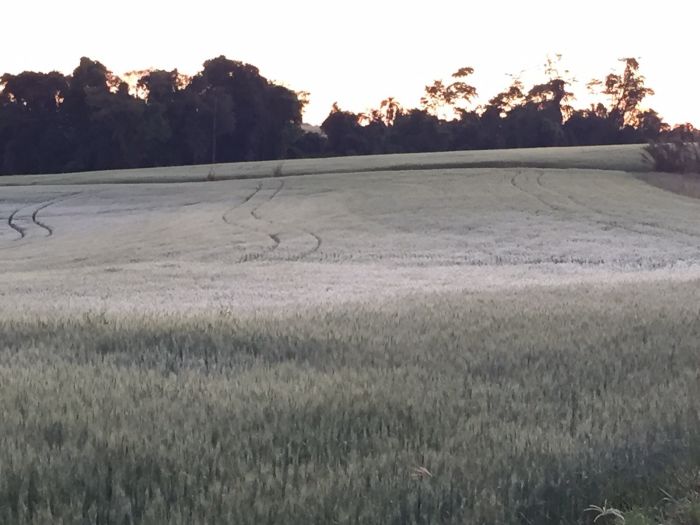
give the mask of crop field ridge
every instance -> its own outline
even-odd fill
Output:
[[[461,151],[437,153],[397,154],[332,158],[287,160],[282,167],[276,161],[263,161],[227,164],[203,165],[45,175],[0,176],[0,186],[9,186],[120,183],[142,184],[186,182],[195,182],[207,180],[241,180],[283,176],[287,177],[321,174],[332,174],[343,175],[362,172],[369,173],[388,171],[431,171],[448,168],[461,169],[523,168],[621,170],[640,173],[651,171],[654,167],[642,145],[542,148],[477,151]]]
[[[422,525],[431,524],[590,525],[600,512],[612,524],[612,508],[633,525],[639,509],[688,492],[688,482],[700,469],[700,201],[646,184],[640,146],[622,146],[302,160],[0,178],[0,524],[79,524]]]

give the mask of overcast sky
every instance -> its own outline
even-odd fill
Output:
[[[406,106],[416,106],[425,85],[466,65],[477,69],[472,81],[484,101],[509,84],[508,74],[526,70],[536,80],[548,55],[563,54],[563,63],[580,80],[579,92],[585,92],[585,83],[593,77],[602,77],[618,65],[617,58],[632,56],[640,58],[642,72],[657,95],[648,102],[671,123],[690,121],[700,125],[700,104],[688,95],[700,87],[700,69],[697,65],[697,19],[690,1],[649,2],[621,0],[554,1],[468,0],[415,2],[386,0],[303,0],[194,1],[128,0],[107,3],[94,0],[4,2],[0,14],[0,32],[4,38],[0,54],[0,72],[60,70],[69,74],[83,55],[100,61],[116,73],[153,67],[196,73],[205,59],[221,55],[256,65],[267,78],[279,81],[293,89],[311,91],[311,102],[304,120],[317,124],[325,118],[334,100],[344,109],[361,111],[378,104],[384,97],[393,96]]]

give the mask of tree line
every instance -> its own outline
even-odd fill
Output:
[[[0,173],[39,173],[194,164],[283,158],[299,132],[303,103],[297,94],[264,78],[254,66],[226,59],[222,56],[205,62],[202,70],[191,78],[174,71],[145,71],[136,81],[134,89],[99,62],[84,57],[72,74],[24,72],[17,75],[4,74],[0,80]]]
[[[667,133],[697,133],[688,125],[672,130],[653,109],[643,109],[643,100],[654,91],[647,87],[636,58],[622,59],[622,69],[588,85],[607,101],[576,109],[572,106],[571,80],[562,75],[553,61],[548,61],[544,82],[527,88],[519,78],[481,107],[472,107],[478,91],[468,82],[475,69],[462,66],[447,81],[437,80],[427,86],[419,108],[403,108],[392,96],[382,101],[377,108],[361,114],[344,111],[335,103],[318,133],[302,127],[302,115],[309,93],[296,92],[266,79],[254,66],[220,56],[204,62],[202,70],[192,77],[174,71],[152,70],[140,72],[130,85],[98,61],[83,57],[72,74],[28,72],[0,76],[0,174],[44,173],[311,157],[456,150],[637,143],[657,139]]]

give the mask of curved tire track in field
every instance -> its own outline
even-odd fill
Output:
[[[256,187],[254,191],[248,195],[239,203],[225,211],[222,215],[222,221],[230,225],[235,225],[229,220],[228,216],[232,211],[244,205],[252,199],[262,188],[262,183],[259,183]]]
[[[269,197],[268,199],[260,203],[252,209],[251,208],[250,214],[253,218],[260,221],[264,220],[257,213],[260,208],[265,204],[271,201],[280,193],[283,188],[285,184],[284,180],[282,180],[279,185]]]
[[[13,211],[7,219],[7,223],[9,227],[19,234],[19,238],[13,240],[19,240],[24,239],[25,235],[25,230],[21,227],[14,223],[15,217],[23,208],[18,208]]]
[[[566,198],[579,207],[597,215],[601,216],[604,220],[596,220],[597,223],[605,225],[611,228],[618,228],[632,233],[644,235],[649,235],[657,237],[665,237],[664,232],[685,235],[696,239],[700,238],[700,234],[668,226],[657,225],[643,222],[639,225],[653,230],[657,230],[656,232],[632,227],[622,223],[622,222],[630,219],[622,215],[599,209],[579,200],[571,195],[567,195],[556,189],[545,185],[542,180],[546,172],[542,171],[537,178],[537,182],[542,188]],[[697,242],[692,242],[692,246],[697,246]]]
[[[595,209],[579,201],[572,196],[564,194],[552,188],[545,185],[542,180],[546,172],[542,169],[535,178],[536,185],[546,192],[552,193],[567,200],[573,204],[574,208],[554,205],[535,193],[524,188],[516,183],[518,175],[524,175],[523,171],[519,170],[511,179],[511,185],[527,195],[537,200],[549,208],[549,210],[567,214],[578,211],[584,211],[588,213],[593,213],[603,219],[591,219],[596,225],[603,226],[605,230],[616,229],[620,229],[638,235],[655,235],[650,232],[634,228],[618,222],[621,217]]]
[[[272,245],[262,251],[244,254],[239,260],[239,262],[246,262],[258,260],[273,252],[278,249],[281,243],[280,234],[278,233],[266,233],[267,237],[272,241]],[[256,221],[260,223],[264,222],[274,227],[274,224],[262,218],[258,212],[264,205],[272,201],[282,190],[285,184],[285,180],[281,180],[280,183],[270,195],[267,199],[259,203],[250,210],[250,216]]]
[[[594,223],[600,226],[605,230],[620,229],[635,234],[648,235],[649,233],[627,226],[616,221],[613,215],[599,211],[588,206],[576,199],[571,195],[563,193],[554,188],[549,187],[544,184],[542,180],[546,172],[541,170],[536,179],[537,185],[546,191],[554,193],[568,200],[581,210],[602,217],[602,219],[593,219]]]
[[[11,213],[7,220],[8,226],[16,232],[19,236],[12,241],[20,241],[26,238],[28,234],[28,226],[34,225],[45,232],[44,238],[53,236],[54,232],[54,228],[48,224],[39,219],[40,212],[53,205],[79,195],[84,192],[76,192],[61,196],[61,197],[39,203],[39,205],[27,205],[16,209]],[[27,217],[30,221],[26,226],[21,226],[18,222],[18,214],[27,208],[31,209],[32,206],[36,206]],[[5,247],[6,250],[11,247]]]
[[[543,178],[546,173],[545,171],[541,171],[536,178],[536,184],[544,190],[558,195],[566,199],[582,211],[602,217],[602,219],[593,218],[592,222],[602,227],[606,231],[614,229],[618,229],[639,235],[648,235],[650,233],[630,227],[617,221],[615,216],[592,208],[588,206],[576,199],[571,195],[563,193],[554,188],[548,187],[543,182]]]
[[[296,255],[284,257],[283,260],[288,261],[299,261],[319,250],[322,244],[322,238],[317,234],[313,232],[297,226],[294,226],[295,229],[315,239],[313,247]],[[258,210],[265,204],[271,201],[281,192],[285,185],[285,181],[281,180],[279,185],[267,200],[261,203],[250,212],[252,217],[258,220],[267,222],[272,225],[274,224],[264,219],[259,215]],[[260,257],[264,256],[277,249],[280,245],[280,241],[279,234],[268,234],[268,236],[273,242],[273,246],[261,255]]]
[[[62,202],[85,193],[81,191],[68,194],[39,205],[32,213],[31,217],[33,224],[46,231],[45,237],[51,237],[54,233],[53,227],[39,220],[39,213],[51,206],[61,202]]]
[[[548,207],[549,211],[567,215],[578,214],[581,221],[588,221],[606,231],[616,229],[625,231],[636,236],[666,237],[662,232],[639,228],[626,224],[629,218],[592,207],[573,196],[562,192],[548,185],[545,180],[546,170],[539,170],[533,182],[545,193],[556,196],[569,202],[572,205],[554,205],[542,196],[518,183],[519,176],[528,176],[519,169],[516,174],[511,177],[510,182],[512,186]],[[578,258],[562,258],[556,259],[539,257],[526,262],[526,264],[538,264],[547,263],[560,264],[567,263],[592,265],[603,264],[605,260],[595,261],[585,260]],[[678,242],[685,243],[689,242],[675,238]],[[652,225],[641,224],[647,228]],[[697,242],[691,244],[696,247]]]
[[[521,185],[517,181],[519,177],[526,174],[521,169],[517,169],[515,174],[510,179],[510,184],[520,192],[536,200],[542,204],[550,211],[561,213],[567,213],[571,211],[554,204],[546,200],[540,195],[526,189]]]
[[[53,201],[42,205],[35,209],[32,215],[32,222],[39,227],[45,230],[47,233],[46,237],[49,237],[53,235],[54,231],[51,226],[44,223],[38,219],[39,212],[47,208],[52,205],[59,201]]]
[[[231,220],[230,215],[233,211],[237,210],[253,200],[263,189],[263,182],[260,182],[253,191],[244,198],[241,202],[227,210],[222,216],[223,222],[230,225],[245,228],[260,234],[260,231],[253,227],[247,226],[243,223],[238,223]],[[270,247],[263,251],[251,253],[245,253],[236,261],[239,263],[257,260],[263,257],[268,253],[277,249],[281,243],[281,241],[278,233],[265,233],[272,243]],[[249,211],[250,217],[257,222],[268,222],[261,218],[258,211],[263,205],[271,201],[282,189],[285,181],[281,181],[281,183],[268,198],[257,204]]]
[[[40,211],[50,206],[59,201],[59,199],[52,200],[42,203],[32,211],[30,216],[31,222],[29,225],[34,225],[45,231],[46,233],[45,237],[49,237],[53,235],[53,231],[52,227],[44,223],[37,218]],[[24,206],[13,211],[11,215],[8,218],[8,226],[14,230],[19,234],[19,238],[14,239],[17,241],[24,239],[27,235],[28,228],[20,226],[17,222],[17,214],[30,207],[31,206]]]
[[[311,231],[307,230],[301,230],[306,234],[314,238],[315,244],[311,249],[307,250],[296,256],[288,258],[284,260],[291,261],[300,261],[311,255],[316,252],[321,248],[322,244],[322,238],[317,234]]]
[[[270,241],[270,245],[264,249],[253,252],[244,253],[236,262],[243,263],[265,259],[285,245],[283,233],[286,231],[290,233],[297,231],[313,239],[313,246],[297,254],[273,257],[275,260],[292,261],[298,261],[318,251],[323,241],[318,234],[292,224],[281,224],[277,221],[266,219],[261,212],[262,208],[278,197],[285,187],[286,181],[281,179],[275,188],[264,188],[262,183],[238,205],[226,212],[221,218],[228,224],[246,228],[256,233],[264,233]],[[271,191],[269,195],[256,201],[248,212],[249,218],[247,226],[244,220],[240,223],[232,221],[228,214],[232,211],[240,208],[254,199],[262,191]]]

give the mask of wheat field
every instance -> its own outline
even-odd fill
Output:
[[[585,507],[609,501],[624,512],[677,489],[679,476],[700,466],[700,220],[700,201],[652,187],[639,176],[648,166],[639,146],[474,152],[202,166],[133,171],[0,178],[0,523],[322,523],[588,523]]]

